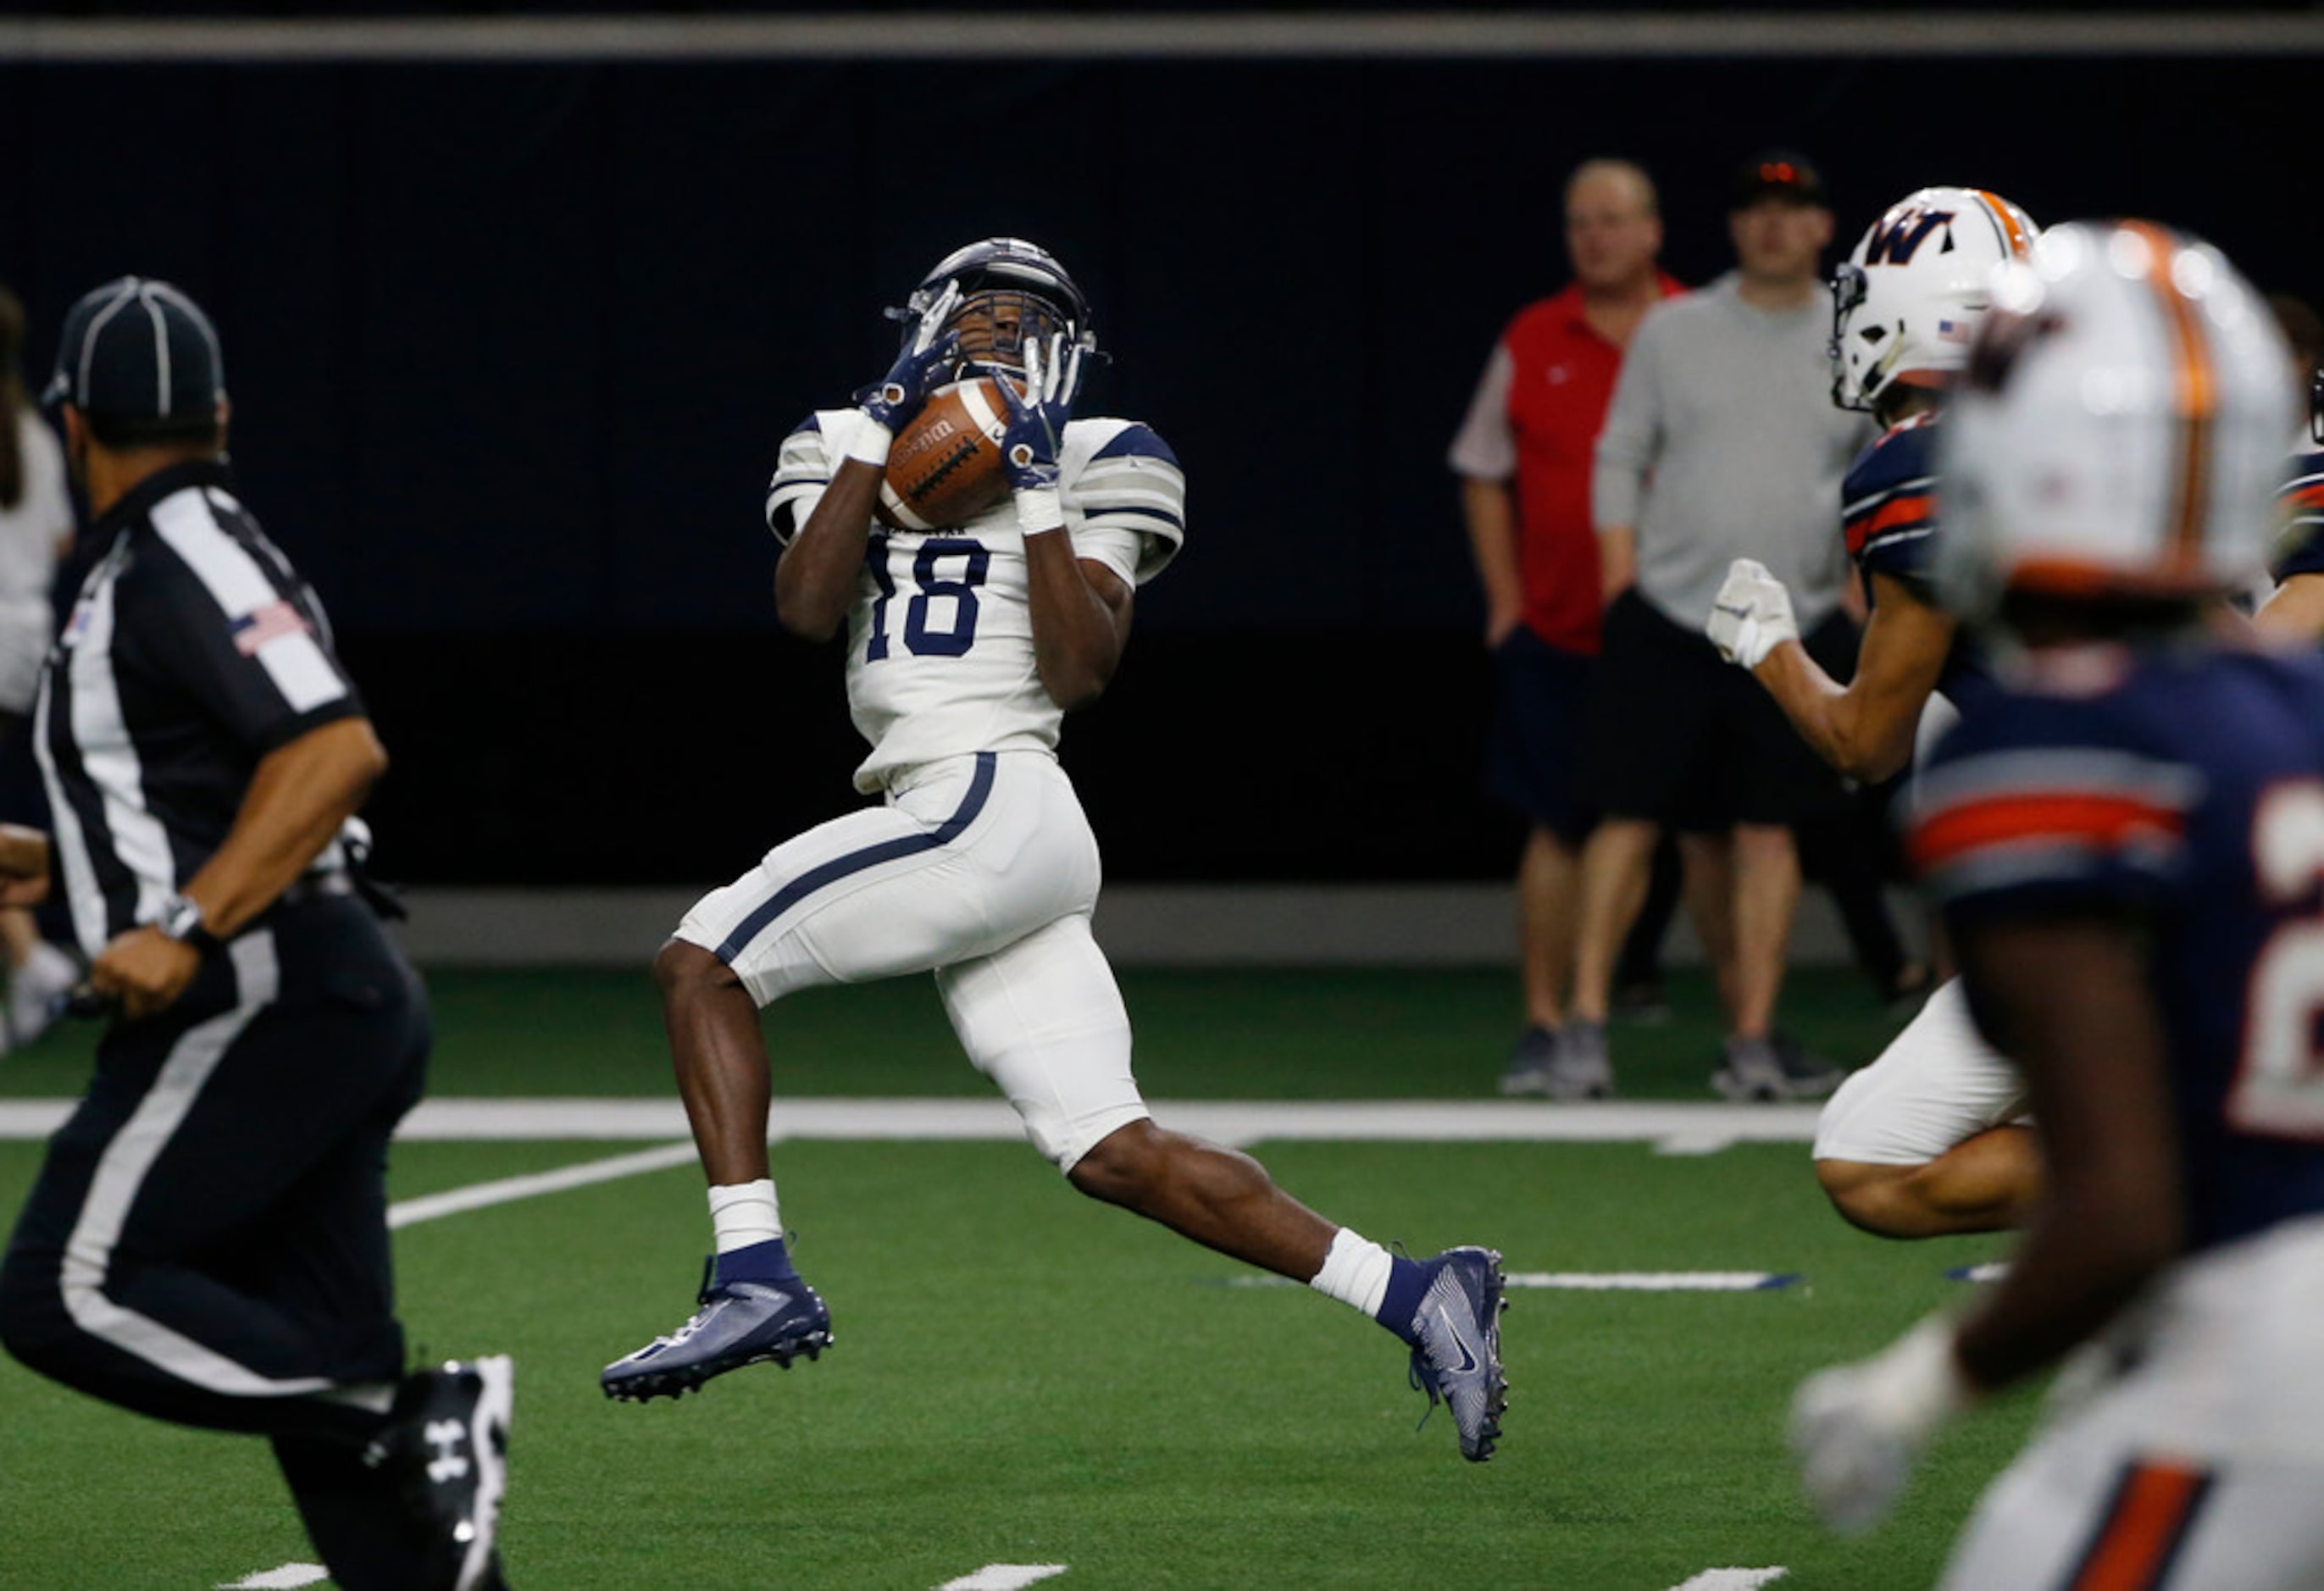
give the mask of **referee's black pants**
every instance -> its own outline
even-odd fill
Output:
[[[116,1022],[101,1040],[89,1093],[53,1139],[0,1267],[0,1342],[31,1368],[128,1410],[191,1425],[269,1434],[315,1540],[343,1586],[393,1584],[374,1577],[402,1555],[378,1481],[360,1467],[360,1448],[383,1423],[378,1408],[329,1395],[335,1389],[395,1383],[403,1374],[403,1340],[394,1312],[384,1179],[388,1138],[422,1090],[429,1038],[425,999],[415,976],[359,898],[326,895],[277,906],[205,963],[183,997],[154,1018]]]

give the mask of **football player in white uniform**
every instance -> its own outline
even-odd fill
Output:
[[[2315,1020],[2324,978],[2324,665],[2311,648],[2273,652],[2212,608],[2257,572],[2295,396],[2282,344],[2257,294],[2215,250],[2145,222],[2057,227],[2002,281],[1946,428],[1946,605],[1997,636],[1997,690],[1934,750],[1916,792],[1911,851],[1953,932],[1978,1024],[2025,1069],[2050,1180],[2006,1277],[1958,1318],[1932,1317],[1875,1357],[1812,1376],[1795,1397],[1792,1434],[1812,1499],[1835,1525],[1863,1529],[1888,1506],[1922,1445],[1954,1410],[2080,1349],[2059,1380],[2046,1426],[1985,1495],[1941,1581],[1962,1591],[2077,1586],[2314,1588],[2324,1579],[2324,1125]]]
[[[1831,679],[1799,643],[1786,590],[1754,560],[1735,561],[1707,627],[1727,658],[1752,670],[1811,746],[1842,773],[1868,782],[1887,778],[1907,764],[1924,718],[1949,720],[1992,688],[1981,661],[1937,601],[1932,576],[1939,541],[1933,460],[1943,405],[1989,303],[1992,274],[2006,262],[2024,258],[2037,231],[2021,208],[1987,190],[1941,187],[1920,189],[1890,207],[1866,233],[1834,279],[1833,401],[1872,412],[1886,429],[1850,468],[1843,488],[1843,531],[1870,608],[1854,676],[1844,685]],[[2039,1170],[2018,1073],[1976,1036],[1956,981],[1944,983],[1875,1062],[1850,1074],[1821,1111],[1814,1153],[1819,1182],[1850,1222],[1885,1237],[1914,1237],[1997,1229],[2022,1219],[2038,1185]]]
[[[676,1069],[708,1182],[716,1253],[691,1320],[603,1371],[606,1393],[632,1401],[680,1393],[742,1365],[816,1356],[832,1339],[828,1310],[789,1260],[767,1154],[770,1080],[758,1010],[799,988],[931,970],[963,1048],[1017,1108],[1031,1141],[1082,1191],[1365,1311],[1409,1346],[1417,1385],[1452,1408],[1464,1458],[1489,1458],[1506,1399],[1497,1338],[1503,1283],[1497,1253],[1469,1246],[1415,1262],[1326,1221],[1278,1189],[1252,1157],[1158,1127],[1130,1073],[1130,1028],[1111,970],[1090,931],[1100,877],[1097,844],[1054,750],[1063,713],[1094,702],[1112,676],[1129,632],[1134,588],[1167,566],[1183,540],[1184,475],[1167,445],[1142,423],[1070,417],[1084,359],[1095,348],[1084,297],[1054,257],[1025,241],[996,237],[955,251],[929,272],[903,311],[904,344],[892,369],[853,409],[822,410],[785,440],[767,507],[782,551],[775,591],[784,626],[816,639],[847,630],[847,687],[855,723],[872,746],[855,783],[881,802],[799,834],[690,910],[655,963]],[[934,392],[958,378],[995,373],[1009,409],[1001,451],[1009,492],[966,523],[919,532],[874,523],[890,444]]]

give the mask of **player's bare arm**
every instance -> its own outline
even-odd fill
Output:
[[[822,641],[839,632],[854,601],[890,443],[899,430],[922,409],[928,396],[954,377],[960,337],[945,325],[960,300],[958,284],[953,281],[923,309],[886,376],[864,391],[844,433],[824,437],[833,471],[829,485],[778,562],[775,582],[778,618],[786,629],[807,639]]]
[[[774,586],[779,621],[789,631],[809,640],[824,641],[840,631],[853,602],[865,556],[872,515],[883,474],[882,466],[849,457],[840,463],[828,487],[778,561]]]
[[[2295,574],[2285,580],[2253,616],[2253,623],[2264,636],[2292,642],[2312,643],[2324,637],[2324,573]]]
[[[1524,602],[1515,504],[1510,482],[1466,476],[1461,485],[1462,510],[1487,606],[1485,641],[1488,648],[1496,648],[1522,622]]]
[[[354,716],[317,726],[273,750],[260,760],[226,841],[187,885],[182,895],[199,908],[201,928],[216,939],[229,938],[272,905],[310,864],[361,806],[388,762],[369,719]],[[197,945],[148,924],[115,937],[91,965],[91,984],[101,993],[120,998],[124,1014],[134,1019],[162,1009],[177,998],[199,968],[200,951]]]
[[[1870,1527],[1894,1502],[1918,1452],[1935,1430],[1977,1398],[2045,1366],[2095,1333],[2181,1249],[2181,1182],[2168,1094],[2164,1030],[2138,924],[2118,916],[2053,913],[1978,925],[1962,934],[1963,975],[1986,1035],[2024,1069],[2050,1173],[2044,1194],[2006,1277],[1987,1301],[1958,1323],[1941,1311],[1872,1357],[1816,1374],[1794,1395],[1790,1434],[1809,1494],[1827,1522],[1850,1532]]]
[[[1037,668],[1044,688],[1061,709],[1070,712],[1093,704],[1110,683],[1128,639],[1132,612],[1132,587],[1102,562],[1074,556],[1064,532],[1027,537],[1026,543],[1029,602]]]
[[[2082,915],[1998,923],[1968,931],[1959,946],[1975,1007],[1996,1046],[2019,1062],[2026,1076],[2049,1168],[2047,1191],[2006,1278],[1960,1329],[1955,1347],[1961,1369],[1980,1387],[1999,1387],[2043,1367],[2092,1335],[2181,1247],[2182,1237],[2178,1157],[2168,1089],[2163,1019],[2153,990],[2143,934],[2125,917]]]
[[[1957,622],[1943,612],[1914,595],[1909,586],[1891,575],[1873,574],[1874,602],[1861,639],[1856,674],[1846,685],[1832,679],[1794,638],[1781,641],[1751,670],[1807,742],[1826,762],[1852,778],[1876,783],[1901,770],[1910,760],[1921,713],[1935,689],[1952,644]]]

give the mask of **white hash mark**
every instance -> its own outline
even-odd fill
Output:
[[[1692,1577],[1671,1591],[1753,1591],[1786,1577],[1789,1570],[1782,1566],[1758,1568],[1727,1568],[1707,1570]]]
[[[218,1591],[290,1591],[294,1588],[321,1584],[328,1578],[328,1570],[322,1566],[304,1563],[290,1563],[231,1582],[221,1583]]]
[[[1019,1591],[1021,1587],[1065,1573],[1067,1565],[1050,1565],[991,1564],[970,1575],[948,1581],[935,1591]]]

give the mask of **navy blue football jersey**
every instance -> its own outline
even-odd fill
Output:
[[[1900,422],[1869,444],[1850,466],[1842,487],[1842,524],[1847,550],[1859,574],[1868,604],[1875,600],[1873,575],[1894,577],[1924,603],[1938,605],[1932,572],[1937,534],[1935,463],[1939,413],[1928,410]],[[1958,707],[1989,689],[1989,673],[1967,635],[1958,633],[1937,686]]]
[[[1935,602],[1930,562],[1935,525],[1935,412],[1917,414],[1884,432],[1858,455],[1844,477],[1842,520],[1848,553],[1866,579],[1875,573],[1893,576],[1927,602]]]
[[[2202,649],[2139,654],[2108,648],[2044,665],[2047,685],[2002,684],[1939,745],[1917,786],[1911,841],[1914,861],[1952,927],[2062,910],[2134,911],[2152,925],[2150,983],[2161,998],[2183,1166],[2190,1249],[2231,1241],[2296,1215],[2324,1211],[2324,659]]]
[[[2324,449],[2296,454],[2277,498],[2282,514],[2276,556],[2271,572],[2279,583],[2295,575],[2324,573]]]

